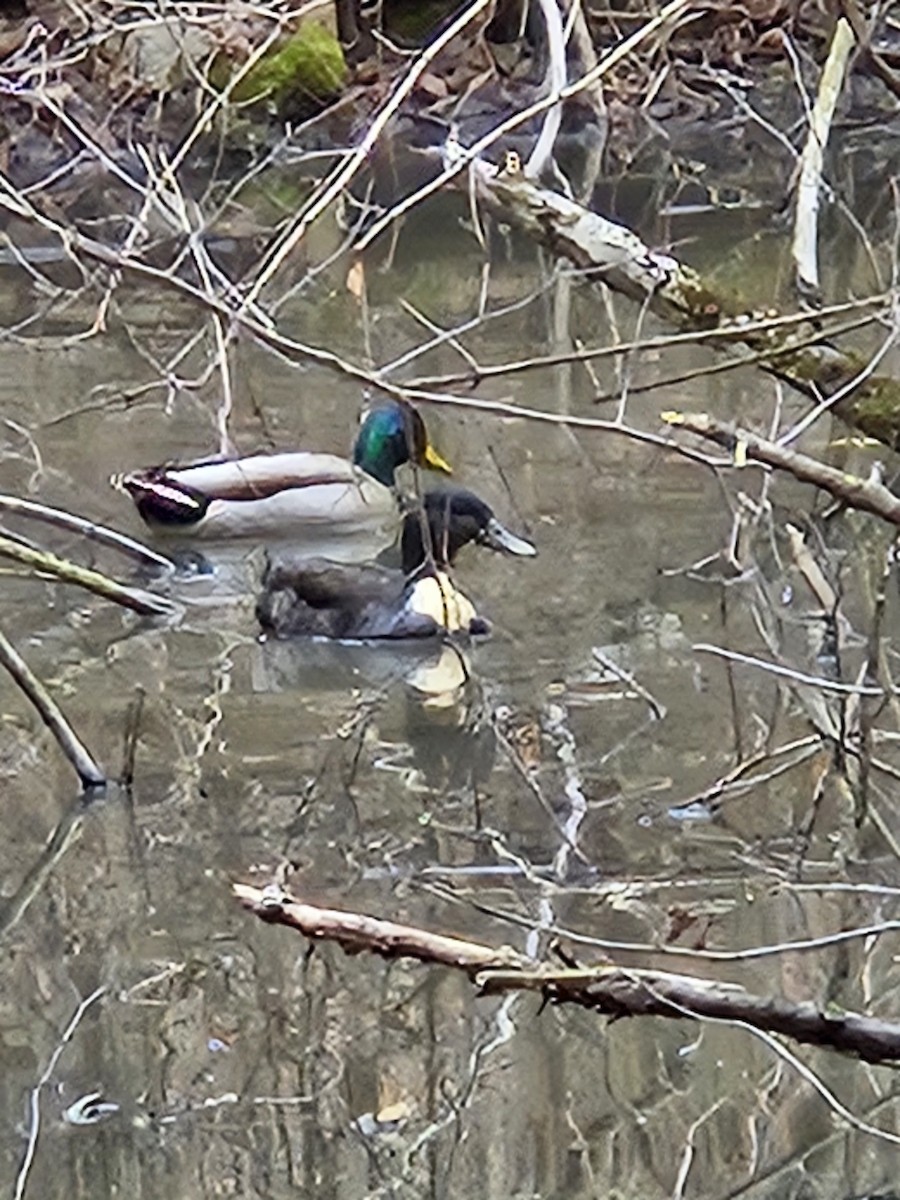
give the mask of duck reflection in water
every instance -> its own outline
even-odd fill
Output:
[[[285,694],[285,706],[269,707],[270,720],[283,721],[286,732],[296,728],[298,710],[314,710],[327,729],[342,730],[335,744],[338,753],[356,759],[364,729],[375,769],[396,774],[405,789],[414,792],[445,791],[466,792],[483,787],[491,773],[494,757],[494,731],[469,646],[454,639],[420,639],[377,643],[271,639],[257,643],[253,657],[252,684],[255,693]]]
[[[409,750],[405,758],[405,765],[409,771],[408,784],[413,790],[476,792],[486,785],[493,769],[496,746],[494,729],[479,681],[472,674],[470,658],[464,647],[452,642],[444,642],[439,651],[406,675],[405,735]]]
[[[486,503],[462,488],[426,492],[421,507],[405,516],[402,533],[400,570],[379,565],[351,566],[320,559],[292,558],[269,561],[257,607],[258,620],[271,641],[260,648],[271,680],[273,668],[282,686],[358,690],[362,683],[377,690],[383,700],[396,682],[403,681],[405,716],[402,738],[389,741],[377,767],[402,773],[409,788],[472,787],[490,775],[494,749],[491,723],[482,719],[481,689],[473,678],[468,648],[446,635],[488,633],[489,624],[450,580],[449,569],[460,549],[471,541],[517,556],[532,557],[535,547],[503,526]],[[379,640],[393,646],[390,654],[375,644]]]

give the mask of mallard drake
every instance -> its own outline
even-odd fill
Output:
[[[489,623],[478,616],[471,601],[453,585],[447,572],[460,548],[472,541],[519,556],[535,556],[535,546],[504,527],[484,501],[463,488],[425,492],[421,509],[404,516],[401,540],[402,567],[398,571],[375,564],[355,566],[339,564],[321,558],[269,561],[255,613],[264,631],[282,637],[302,635],[342,639],[402,638],[425,637],[459,631],[475,634],[489,632]]]
[[[162,466],[131,472],[113,480],[131,495],[143,520],[157,530],[212,538],[282,536],[304,527],[347,527],[361,529],[388,525],[399,517],[394,489],[396,469],[409,461],[450,474],[452,469],[429,443],[423,420],[412,406],[391,401],[371,409],[363,420],[354,446],[352,462],[331,454],[312,452],[277,453],[234,459],[206,460],[180,466]]]

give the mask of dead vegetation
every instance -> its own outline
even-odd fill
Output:
[[[801,1078],[844,1129],[895,1144],[896,1133],[872,1120],[894,1083],[880,1075],[869,1112],[845,1102],[785,1040],[854,1053],[870,1064],[896,1059],[896,1026],[881,1014],[896,995],[896,750],[900,733],[896,663],[897,234],[895,192],[884,187],[883,147],[871,149],[879,199],[847,188],[829,148],[840,120],[880,133],[896,117],[897,68],[892,17],[854,5],[696,5],[674,0],[651,15],[547,1],[530,5],[474,0],[415,33],[387,3],[379,24],[356,4],[170,5],[86,2],[28,5],[0,27],[2,270],[27,294],[27,306],[3,311],[7,344],[70,348],[124,339],[147,370],[141,381],[75,396],[45,427],[94,411],[109,415],[195,403],[208,415],[209,449],[241,450],[245,347],[302,380],[307,370],[477,419],[494,431],[527,424],[583,453],[601,438],[656,472],[669,463],[713,483],[729,528],[696,562],[669,564],[669,576],[698,585],[721,633],[685,645],[653,625],[654,653],[676,659],[698,691],[713,671],[731,700],[729,745],[702,746],[703,786],[689,786],[671,765],[660,786],[672,820],[706,822],[785,789],[797,809],[789,846],[774,849],[742,831],[724,883],[699,870],[694,898],[682,899],[677,878],[644,879],[629,861],[611,882],[600,870],[603,819],[632,800],[625,785],[592,794],[575,716],[599,696],[642,718],[603,753],[603,768],[680,717],[642,670],[600,645],[575,679],[568,663],[531,712],[495,703],[465,661],[455,681],[445,756],[471,786],[472,828],[435,827],[452,863],[418,861],[431,830],[397,846],[380,828],[341,865],[354,878],[384,859],[384,898],[398,892],[472,918],[486,916],[529,947],[502,954],[470,939],[463,967],[490,993],[530,990],[611,1016],[657,1016],[754,1033],[782,1073]],[[638,133],[656,124],[704,142],[735,128],[780,147],[777,204],[793,222],[791,268],[746,279],[738,253],[693,267],[704,246],[663,236],[682,200],[712,214],[767,204],[753,149],[739,189],[721,204],[702,161],[688,153],[654,159],[639,211],[598,212],[647,170]],[[356,775],[382,691],[353,699],[277,835],[258,846],[263,874],[300,875],[298,892],[328,890],[317,869],[359,818]],[[470,315],[456,322],[410,295],[384,297],[407,225],[448,194],[483,258]],[[221,780],[240,769],[217,732],[226,719],[232,641],[220,647],[200,714],[168,719],[165,668],[151,702],[121,700],[127,795],[147,768],[137,750],[145,720],[184,737],[173,791],[199,805],[201,765],[218,754]],[[109,532],[59,511],[6,496],[2,518],[20,532],[0,549],[23,569],[64,578],[145,616],[175,616],[168,600],[56,555],[32,539],[59,519],[87,557]],[[240,884],[243,903],[314,938],[382,954],[398,927],[317,904],[304,909]],[[487,732],[552,852],[541,862],[519,830],[482,823],[475,748]],[[462,1126],[491,1054],[512,1037],[508,995],[494,1011],[494,1039],[472,1050],[466,1085],[451,1100],[436,1087],[407,1163],[447,1126]],[[68,852],[86,809],[69,810],[5,903],[2,935],[14,937]],[[696,412],[687,389],[751,369],[765,400],[763,421]],[[104,775],[11,644],[2,656],[56,733],[85,786]],[[555,344],[495,355],[489,330],[540,305],[552,314]],[[738,946],[742,906],[756,899],[780,931],[791,913],[828,929]],[[37,1147],[40,1096],[82,1014],[101,994],[90,992],[39,1076],[16,1194],[25,1194]],[[493,289],[504,257],[537,252],[545,255],[527,290]],[[724,960],[746,966],[761,957],[785,986],[742,985],[718,976]],[[33,427],[7,427],[19,459],[34,455],[37,493],[44,473]],[[482,871],[504,869],[518,884],[490,906]],[[309,851],[305,841],[316,805],[342,813]],[[763,1124],[776,1083],[759,1082],[746,1125]],[[651,931],[644,942],[606,935],[604,924],[618,917]],[[681,1195],[694,1161],[692,1123],[670,1193]],[[424,937],[416,957],[444,964],[461,949]],[[665,972],[669,956],[694,958],[713,979]],[[265,398],[253,410],[255,438],[274,445]],[[875,464],[847,440],[849,430],[880,440]],[[136,625],[122,640],[153,649],[163,634]],[[795,968],[798,955],[823,961],[821,986]],[[162,315],[151,331],[134,316],[147,295]],[[850,897],[842,909],[808,897],[807,887]],[[355,960],[364,1001],[373,1001],[370,968]],[[185,963],[146,976],[165,991]],[[383,313],[404,330],[400,346],[383,336]],[[704,361],[686,373],[676,358],[689,345]],[[760,1159],[755,1141],[741,1167],[752,1182]],[[272,937],[253,946],[257,960],[275,954]],[[542,380],[524,400],[514,393],[522,380]],[[421,936],[426,917],[403,928],[406,939]],[[177,1059],[177,1003],[169,1047]]]

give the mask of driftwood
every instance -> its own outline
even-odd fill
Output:
[[[863,479],[830,466],[802,453],[788,449],[752,432],[728,423],[720,422],[705,414],[670,412],[662,414],[667,423],[703,437],[730,451],[735,457],[735,466],[741,465],[745,460],[753,460],[788,472],[801,481],[814,484],[851,507],[874,514],[895,525],[900,525],[900,498],[876,478]]]
[[[787,325],[776,316],[763,319],[671,255],[654,252],[635,233],[525,176],[515,155],[510,156],[503,170],[481,160],[471,164],[479,197],[505,220],[578,267],[639,302],[682,331],[705,331],[707,341],[720,348],[738,343],[749,348],[760,366],[819,402],[834,396],[833,410],[850,425],[894,448],[900,448],[900,381],[870,372],[866,357],[834,347],[822,329],[822,314],[811,313],[808,320]],[[868,301],[873,309],[887,309],[890,299],[883,294]]]
[[[535,961],[509,947],[497,948],[355,913],[306,904],[276,887],[263,889],[235,883],[234,893],[242,904],[266,922],[285,925],[313,940],[337,942],[348,953],[370,952],[388,958],[407,957],[464,971],[485,994],[516,990],[536,991],[548,1002],[577,1004],[617,1018],[648,1015],[680,1019],[706,1019],[740,1022],[756,1029],[780,1034],[804,1043],[841,1051],[869,1062],[900,1062],[900,1024],[843,1011],[824,1011],[813,1003],[796,1004],[781,998],[757,996],[738,985],[654,970],[628,969],[609,962],[585,969],[562,969]]]

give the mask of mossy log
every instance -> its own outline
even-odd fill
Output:
[[[506,220],[560,256],[646,306],[681,331],[705,331],[718,348],[740,344],[749,349],[758,365],[819,402],[857,381],[834,405],[834,410],[847,424],[895,449],[900,448],[900,380],[878,374],[865,375],[866,357],[834,347],[821,327],[821,316],[811,312],[809,319],[787,324],[771,312],[762,317],[670,255],[654,252],[633,232],[525,176],[514,156],[502,171],[480,160],[473,165],[480,197]],[[888,308],[888,297],[873,297],[872,309]]]

